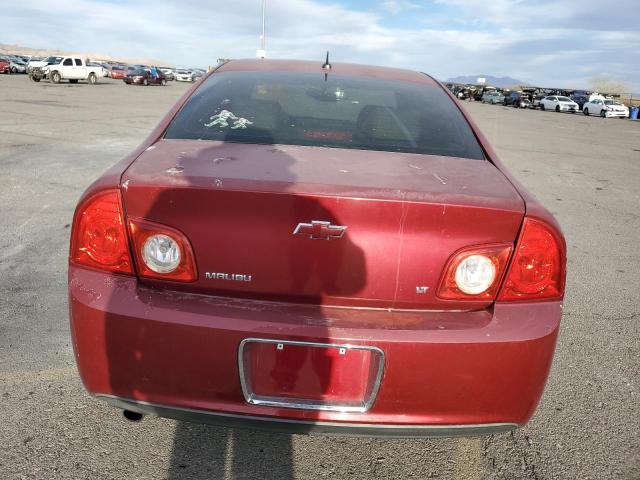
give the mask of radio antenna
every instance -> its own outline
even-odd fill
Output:
[[[324,64],[322,65],[322,69],[325,70],[325,80],[326,82],[328,78],[328,74],[332,68],[332,66],[330,62],[329,61],[329,51],[327,51],[326,55],[326,59]]]

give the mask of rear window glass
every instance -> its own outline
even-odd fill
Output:
[[[300,145],[402,152],[484,159],[482,150],[468,124],[454,103],[441,88],[404,82],[329,74],[326,80],[324,74],[280,72],[220,72],[210,76],[181,109],[168,128],[165,139],[219,140],[232,142]]]

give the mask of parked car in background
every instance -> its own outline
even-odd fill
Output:
[[[583,111],[584,115],[598,115],[604,118],[615,117],[625,118],[629,117],[629,111],[628,107],[612,99],[596,98],[584,104]]]
[[[50,56],[48,57],[32,57],[27,64],[27,73],[29,74],[36,68],[42,68],[50,64],[57,64],[64,58],[60,56]]]
[[[126,75],[128,72],[127,67],[123,65],[113,65],[110,70],[109,73],[110,78],[115,79],[123,79]]]
[[[592,101],[596,99],[604,99],[604,96],[597,93],[578,92],[574,92],[569,98],[578,104],[580,110],[582,110],[585,104]]]
[[[540,101],[540,108],[543,110],[554,110],[557,112],[567,112],[576,113],[579,109],[578,104],[569,98],[565,96],[558,96],[554,95],[552,96],[548,96],[544,98]]]
[[[161,71],[156,69],[155,71],[146,69],[137,69],[128,72],[124,77],[123,80],[127,85],[142,85],[146,86],[151,85],[157,85],[166,86],[167,81],[164,75]]]
[[[179,101],[137,150],[94,182],[83,194],[74,212],[68,269],[68,299],[75,360],[85,388],[93,395],[125,411],[126,418],[140,419],[142,414],[302,433],[334,433],[375,436],[474,435],[508,431],[528,423],[539,401],[550,370],[562,314],[567,250],[561,229],[550,213],[509,173],[475,125],[438,82],[421,72],[335,63],[328,74],[317,62],[254,60],[229,61],[208,76],[201,87]]]
[[[481,100],[482,103],[497,104],[503,104],[505,99],[504,95],[502,93],[495,91],[487,91],[482,95]]]
[[[207,72],[203,69],[195,68],[192,70],[194,77],[194,81],[197,80],[198,80],[203,77],[206,73]]]
[[[589,97],[589,93],[582,91],[576,91],[569,97],[570,99],[578,104],[579,109],[583,109],[584,104],[588,102],[589,102],[590,98]]]
[[[196,78],[194,72],[190,70],[182,69],[177,69],[175,72],[175,79],[176,81],[187,82],[194,82]]]
[[[28,55],[23,55],[15,54],[9,56],[18,60],[19,60],[26,65],[30,59],[32,57]]]
[[[89,67],[94,67],[96,72],[100,78],[104,78],[109,76],[109,68],[104,65],[100,63],[96,62],[88,62],[86,65]]]
[[[175,73],[173,69],[168,67],[159,67],[163,74],[164,74],[167,81],[174,81],[175,79]]]
[[[540,107],[541,105],[541,100],[545,98],[546,94],[538,92],[539,93],[536,93],[532,94],[531,105],[530,103],[529,108],[536,109]]]
[[[9,59],[5,57],[0,57],[0,73],[10,74],[11,72],[11,63]]]
[[[26,63],[24,59],[20,56],[14,55],[9,55],[6,57],[10,62],[10,67],[11,73],[17,74],[18,73],[26,73]]]
[[[529,100],[529,94],[522,92],[511,92],[505,96],[504,103],[505,106],[511,106],[519,108],[523,105],[523,99]],[[521,108],[526,108],[525,106]]]
[[[71,83],[77,83],[81,80],[86,81],[90,84],[96,84],[98,79],[103,77],[104,71],[103,66],[88,66],[82,58],[76,57],[55,57],[60,60],[56,63],[50,62],[45,66],[41,68],[42,73],[53,83],[58,83],[63,80],[67,80]],[[36,80],[35,75],[32,79]]]

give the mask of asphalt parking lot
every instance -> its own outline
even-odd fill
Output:
[[[303,478],[566,479],[640,479],[640,144],[640,122],[533,111],[470,103],[464,103],[512,172],[556,215],[564,229],[569,250],[567,292],[562,328],[552,372],[541,404],[530,425],[513,433],[481,438],[392,440],[295,436],[211,427],[152,418],[133,424],[124,420],[120,412],[87,396],[77,375],[69,337],[66,291],[66,260],[71,217],[78,197],[89,183],[138,144],[189,85],[172,82],[168,87],[134,87],[107,80],[96,86],[30,82],[26,76],[0,76],[0,334],[0,479],[102,479]]]

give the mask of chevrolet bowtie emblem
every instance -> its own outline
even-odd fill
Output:
[[[338,239],[342,237],[346,231],[348,227],[346,226],[333,225],[329,222],[323,221],[316,221],[314,220],[309,223],[299,223],[296,227],[293,232],[294,235],[299,235],[306,236],[313,240],[323,240]]]

